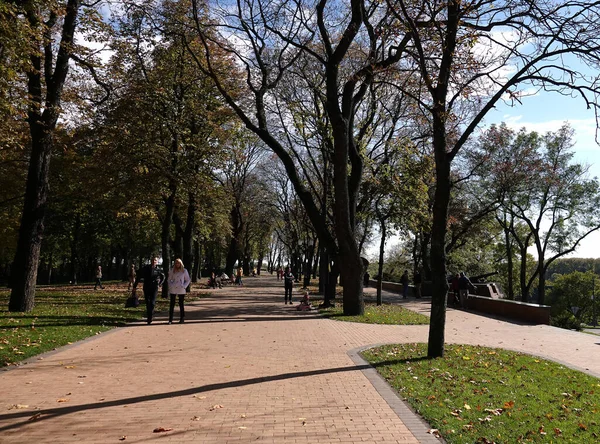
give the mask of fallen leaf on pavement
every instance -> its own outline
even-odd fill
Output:
[[[29,407],[28,405],[16,404],[8,408],[8,410],[15,409],[25,409]]]
[[[68,402],[70,400],[66,398],[60,398],[56,401],[60,403],[64,402]]]
[[[118,439],[121,441],[123,441],[127,439],[127,436],[122,436],[122,437]]]
[[[29,421],[33,421],[38,419],[43,415],[41,414],[43,413],[39,412],[35,414],[28,419]]]
[[[223,408],[223,406],[221,405],[215,405],[213,406],[208,410],[213,411],[214,411],[214,410]]]
[[[153,433],[159,433],[171,431],[173,430],[172,428],[158,427],[153,430]]]

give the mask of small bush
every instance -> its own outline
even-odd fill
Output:
[[[580,322],[574,315],[568,312],[561,312],[559,315],[551,317],[551,325],[561,328],[580,331],[582,330]]]

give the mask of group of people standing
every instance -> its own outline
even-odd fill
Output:
[[[414,293],[416,298],[419,299],[422,297],[421,286],[422,288],[422,278],[421,274],[418,270],[413,277]],[[401,277],[400,281],[402,285],[402,293],[403,299],[407,299],[408,295],[409,281],[408,270],[405,270]]]

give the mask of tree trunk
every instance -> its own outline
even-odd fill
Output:
[[[243,225],[241,217],[241,209],[237,206],[233,206],[230,213],[230,219],[232,230],[232,234],[226,259],[225,272],[231,276],[234,271],[233,269],[235,264],[239,258],[239,237],[243,230]]]
[[[432,280],[431,262],[430,255],[430,251],[429,246],[431,238],[431,232],[427,233],[421,232],[421,257],[423,269],[424,279],[428,281]]]
[[[326,248],[322,248],[319,261],[320,262],[319,275],[319,293],[324,295],[324,305],[328,307],[328,295],[327,291],[329,276],[329,259],[328,254]]]
[[[198,241],[194,239],[194,262],[192,275],[191,279],[193,283],[196,283],[199,277],[200,265],[201,260],[200,259],[200,246]]]
[[[337,284],[339,273],[339,269],[336,263],[332,263],[330,268],[332,269],[328,273],[327,284],[325,289],[324,302],[324,307],[333,307],[336,296],[336,292]]]
[[[52,137],[60,114],[60,102],[69,67],[69,63],[80,4],[78,0],[68,0],[65,10],[65,14],[60,32],[60,42],[49,42],[40,36],[37,42],[38,46],[30,55],[31,67],[27,73],[27,87],[30,103],[28,113],[28,121],[31,139],[31,152],[25,194],[24,205],[16,251],[11,272],[11,293],[9,303],[9,311],[30,311],[34,308],[35,290],[42,238],[44,233],[44,223],[49,187],[49,167],[53,145]],[[32,7],[26,15],[31,29],[43,33],[43,37],[52,36],[51,32],[40,30],[41,13]],[[42,87],[42,75],[51,81]],[[58,45],[58,50],[54,59],[52,52]],[[42,57],[46,58],[42,67]],[[45,102],[42,96],[45,92]],[[53,71],[51,65],[55,63]]]
[[[49,186],[49,169],[52,147],[52,139],[50,131],[44,131],[40,123],[31,123],[31,133],[32,147],[25,193],[24,206],[19,233],[17,248],[12,268],[11,283],[12,289],[9,304],[9,311],[16,312],[30,312],[34,307],[35,291],[42,238],[44,231],[44,224]]]
[[[450,198],[450,161],[445,151],[445,140],[442,135],[437,135],[443,139],[435,147],[436,171],[436,184],[433,211],[433,217],[431,243],[432,296],[429,334],[428,343],[428,358],[443,357],[444,350],[447,295],[448,289],[445,246],[448,209]]]
[[[384,259],[385,245],[387,234],[387,228],[385,222],[382,218],[380,221],[381,233],[381,237],[379,253],[378,275],[377,288],[377,304],[378,306],[382,305],[382,285],[383,277],[382,275],[383,271]]]
[[[186,224],[183,236],[183,246],[182,259],[186,267],[190,272],[194,267],[194,243],[193,236],[195,231],[196,221],[196,199],[194,193],[189,193],[188,208],[187,213]]]
[[[529,296],[529,289],[527,283],[527,252],[526,248],[521,247],[520,250],[521,259],[520,270],[520,276],[521,298],[521,302],[528,302]]]
[[[77,215],[73,225],[73,237],[71,241],[70,250],[70,281],[73,285],[77,285],[78,277],[78,260],[77,247],[79,243],[80,220],[80,216]]]
[[[513,255],[511,242],[510,235],[510,231],[506,225],[506,219],[504,231],[505,237],[505,242],[507,258],[507,263],[508,271],[507,269],[508,285],[508,296],[507,294],[509,300],[514,300],[514,291],[513,287],[514,283],[513,268]]]
[[[166,277],[171,265],[171,258],[169,241],[170,239],[170,229],[173,219],[175,204],[175,198],[177,187],[174,181],[171,181],[169,188],[170,188],[170,193],[165,202],[165,215],[162,222],[161,239],[163,266],[163,271]],[[166,280],[162,287],[162,296],[166,298],[168,295],[168,284]]]
[[[363,284],[364,268],[364,264],[355,245],[355,254],[346,253],[342,250],[340,256],[338,256],[337,263],[340,264],[339,270],[343,285],[343,304],[344,314],[348,316],[355,316],[364,314]]]

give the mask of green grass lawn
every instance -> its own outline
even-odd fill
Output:
[[[427,359],[427,344],[404,344],[379,347],[365,351],[363,355],[415,410],[449,443],[558,443],[562,442],[581,443],[600,443],[600,379],[596,378],[543,359],[504,350],[462,345],[446,345],[444,358]]]
[[[145,317],[145,306],[143,302],[143,294],[139,288],[140,306],[136,308],[123,308],[128,295],[127,284],[104,283],[106,289],[94,291],[92,286],[71,286],[41,287],[36,291],[34,311],[27,313],[8,312],[9,289],[0,289],[0,367],[16,364],[20,361],[56,348]],[[168,311],[167,300],[159,298],[156,311]],[[185,300],[190,302],[192,297]]]
[[[320,313],[326,317],[333,319],[344,321],[377,324],[408,325],[418,325],[429,324],[429,318],[423,315],[406,309],[398,305],[386,304],[379,306],[372,304],[365,304],[365,308],[364,315],[360,316],[344,316],[342,305],[336,305],[336,307],[324,309],[320,309]]]

